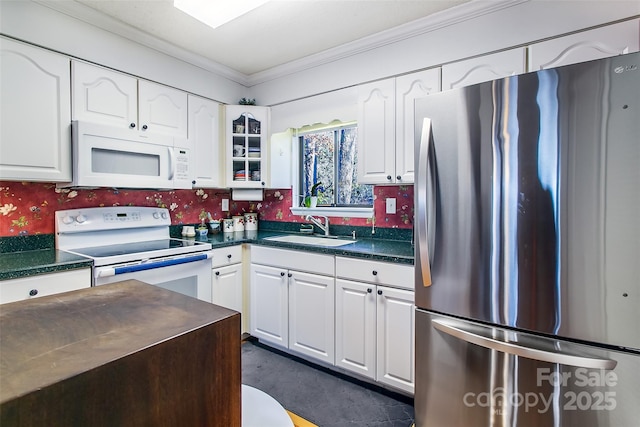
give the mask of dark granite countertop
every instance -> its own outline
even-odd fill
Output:
[[[0,280],[5,280],[37,275],[47,273],[56,272],[92,266],[92,260],[88,258],[51,248],[51,249],[30,250],[0,254]]]
[[[197,240],[211,242],[213,249],[247,243],[287,249],[302,250],[319,253],[406,264],[412,265],[414,260],[414,250],[410,242],[405,241],[358,237],[354,242],[339,247],[326,247],[265,240],[265,238],[299,233],[266,230],[257,232],[208,234],[207,238],[196,238]],[[56,249],[49,249],[27,250],[0,254],[0,280],[5,280],[52,272],[88,267],[92,266],[92,260]],[[350,239],[350,237],[340,236],[342,238]]]
[[[208,235],[207,239],[198,239],[212,243],[213,249],[243,243],[248,243],[287,249],[303,250],[312,252],[374,260],[400,263],[413,265],[414,259],[414,246],[409,242],[403,241],[357,237],[353,243],[335,247],[328,247],[267,240],[264,238],[295,234],[302,235],[298,233],[265,230],[252,233],[221,233],[214,235]],[[343,239],[351,239],[351,237],[339,236]]]

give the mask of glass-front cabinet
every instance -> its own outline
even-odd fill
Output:
[[[227,187],[234,188],[265,188],[267,177],[267,151],[268,119],[269,111],[268,107],[262,107],[242,105],[227,105],[225,117],[226,123],[226,173]]]

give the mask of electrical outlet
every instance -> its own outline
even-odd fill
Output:
[[[222,205],[221,210],[224,211],[229,211],[229,199],[222,199]]]
[[[396,214],[396,199],[394,198],[387,198],[386,201],[386,213],[389,214]]]

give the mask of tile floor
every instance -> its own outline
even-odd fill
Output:
[[[244,342],[242,346],[242,382],[264,391],[281,403],[284,408],[322,427],[409,427],[413,424],[414,411],[412,399],[367,384],[330,371],[263,345],[252,339]]]

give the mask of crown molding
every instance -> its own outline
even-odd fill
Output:
[[[129,40],[213,73],[247,87],[263,83],[295,73],[398,42],[484,15],[493,13],[532,0],[502,0],[496,1],[474,0],[434,14],[325,51],[250,75],[243,74],[219,63],[190,52],[151,35],[75,1],[55,1],[33,0],[34,2]]]
[[[316,54],[312,55],[248,76],[248,87],[256,85],[332,62],[398,42],[472,19],[484,15],[490,14],[523,3],[529,2],[532,0],[502,0],[498,1],[472,0],[471,1],[398,26]]]
[[[218,75],[245,86],[249,86],[249,77],[226,66],[193,53],[142,31],[82,4],[74,1],[57,1],[31,0],[34,2],[51,9],[131,41],[180,60]]]

